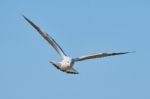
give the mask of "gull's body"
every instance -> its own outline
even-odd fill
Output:
[[[109,56],[120,55],[130,53],[128,52],[111,53],[102,53],[94,54],[86,56],[84,56],[76,58],[72,58],[66,55],[62,49],[61,48],[52,37],[45,32],[36,25],[30,20],[26,17],[23,15],[24,19],[32,25],[40,34],[44,39],[48,41],[49,44],[55,49],[57,53],[61,56],[62,60],[61,62],[50,61],[50,63],[51,63],[58,69],[64,72],[74,74],[78,74],[78,73],[73,67],[75,62],[82,61],[90,59],[99,58],[101,58]]]

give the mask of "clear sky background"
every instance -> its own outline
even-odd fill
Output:
[[[150,99],[150,0],[0,0],[0,25],[1,29],[0,36],[0,99]],[[81,73],[78,75],[70,75],[59,71],[48,62],[51,60],[60,61],[60,57],[46,41],[21,17],[22,13],[46,31],[55,39],[69,56],[76,57],[93,53],[106,52],[137,51],[135,53],[119,56],[110,57],[102,59],[91,60],[75,64],[75,68]]]

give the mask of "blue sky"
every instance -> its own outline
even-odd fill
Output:
[[[0,0],[0,10],[1,14],[0,23],[1,30],[0,35],[0,87],[0,99],[73,99],[150,99],[150,71],[149,73],[150,67],[149,55],[150,48],[149,44],[150,40],[150,0],[82,0],[10,0]],[[73,57],[76,57],[92,53],[107,52],[136,51],[136,53],[129,54],[127,55],[117,56],[101,59],[91,60],[75,64],[75,68],[81,73],[78,75],[70,75],[60,72],[49,63],[50,60],[60,61],[60,58],[48,43],[42,39],[38,33],[22,18],[21,14],[23,14],[45,30],[56,40],[67,54]]]

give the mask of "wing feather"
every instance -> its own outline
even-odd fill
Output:
[[[66,55],[62,49],[61,48],[52,37],[45,32],[36,25],[30,20],[26,17],[23,15],[24,19],[28,22],[30,23],[30,25],[34,27],[46,41],[54,48],[59,55],[63,57],[66,56]]]
[[[132,52],[120,52],[118,53],[105,53],[93,54],[85,56],[81,56],[81,57],[75,59],[75,61],[82,61],[90,59],[98,58],[102,58],[110,56],[120,55],[130,53]]]

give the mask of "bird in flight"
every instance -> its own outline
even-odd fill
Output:
[[[120,55],[130,53],[132,52],[126,52],[110,53],[101,53],[93,54],[85,56],[78,57],[76,58],[72,58],[67,55],[66,54],[62,49],[53,38],[39,27],[36,25],[30,20],[26,17],[27,16],[22,15],[25,20],[38,31],[41,36],[52,46],[61,57],[62,59],[63,60],[59,62],[51,61],[49,62],[53,65],[58,69],[64,72],[72,74],[79,74],[79,72],[78,71],[74,69],[74,65],[76,62],[83,61],[91,59],[100,58],[102,58],[110,56]]]

